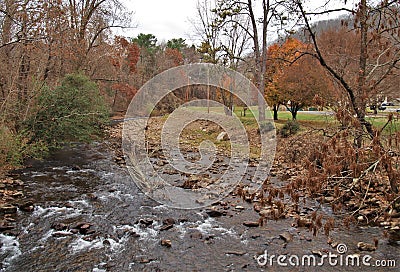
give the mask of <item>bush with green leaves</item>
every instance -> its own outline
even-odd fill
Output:
[[[19,166],[23,163],[24,159],[28,157],[36,158],[40,158],[47,154],[48,150],[46,144],[41,141],[38,141],[34,143],[29,143],[29,133],[26,131],[20,131],[17,133],[10,130],[4,125],[0,125],[0,137],[3,141],[0,141],[0,177],[2,172],[8,169]]]
[[[48,144],[50,148],[58,147],[63,143],[76,141],[83,142],[88,142],[97,138],[101,135],[101,129],[109,120],[109,109],[106,104],[104,98],[100,93],[97,85],[82,74],[71,74],[65,76],[60,86],[51,89],[45,86],[38,97],[37,106],[35,112],[28,122],[27,127],[32,134],[32,142],[42,141]]]
[[[285,138],[295,134],[299,131],[300,127],[298,122],[295,120],[290,120],[286,122],[280,130],[280,135]]]

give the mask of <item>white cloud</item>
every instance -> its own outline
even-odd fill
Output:
[[[134,12],[133,21],[137,23],[138,27],[127,31],[123,34],[126,36],[135,37],[140,33],[151,34],[155,35],[159,42],[168,40],[174,38],[185,38],[189,43],[189,35],[192,29],[189,19],[194,17],[196,13],[196,6],[197,0],[126,0],[125,4],[128,9]]]

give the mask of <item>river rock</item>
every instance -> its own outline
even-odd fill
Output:
[[[175,219],[171,218],[167,218],[163,220],[163,226],[160,227],[160,231],[164,231],[172,228],[176,222]]]
[[[147,227],[153,224],[153,219],[147,218],[142,218],[144,219],[140,219],[139,222],[141,224]]]
[[[330,203],[334,201],[335,199],[335,198],[331,196],[328,196],[323,198],[323,203]]]
[[[87,196],[90,200],[94,200],[98,199],[98,196],[96,194],[92,193],[88,193]]]
[[[90,229],[90,225],[89,224],[85,224],[87,225],[83,225],[79,230],[79,233],[83,235],[91,235],[96,233],[94,229]]]
[[[20,210],[27,212],[32,212],[34,209],[34,203],[32,201],[29,201],[21,203],[18,205]]]
[[[146,264],[151,262],[155,260],[156,259],[148,258],[142,258],[137,261],[137,262],[142,264]]]
[[[195,176],[192,176],[190,177],[186,180],[184,182],[182,186],[180,186],[184,189],[193,189],[197,187],[197,184],[200,180],[200,178]]]
[[[71,169],[74,171],[80,171],[81,169],[81,167],[77,165],[74,165],[74,167],[73,165]]]
[[[74,205],[71,203],[68,202],[64,204],[64,207],[67,208],[74,208]]]
[[[163,231],[168,230],[174,227],[172,226],[174,225],[170,224],[168,225],[164,225],[160,227],[160,231]]]
[[[158,164],[156,165],[161,167],[167,164],[167,162],[162,160],[158,160],[156,164]]]
[[[262,209],[261,211],[260,209],[259,215],[265,218],[269,218],[271,215],[271,210],[269,209]]]
[[[292,234],[288,232],[285,232],[279,235],[279,237],[285,241],[287,243],[293,240],[293,236]]]
[[[52,232],[52,236],[56,238],[59,238],[73,235],[73,233],[71,232],[61,231],[57,231],[53,233]]]
[[[99,239],[99,235],[98,233],[94,233],[94,231],[89,231],[91,232],[86,234],[89,234],[81,238],[86,241],[91,242],[97,239],[98,237]]]
[[[51,228],[57,231],[60,231],[65,230],[69,227],[66,224],[57,222],[55,224],[54,222],[51,226]]]
[[[129,236],[135,238],[139,238],[140,236],[141,235],[132,230],[131,230],[129,231],[128,232]]]
[[[0,225],[0,232],[11,230],[15,228],[16,227],[15,224],[5,223],[7,222],[1,222]]]
[[[208,216],[213,217],[220,217],[224,215],[226,215],[226,211],[221,211],[217,209],[208,209],[207,211],[206,209],[206,214],[207,212]]]
[[[163,224],[166,225],[174,225],[176,222],[176,220],[172,218],[167,218],[163,220]]]
[[[114,159],[114,161],[118,164],[123,164],[125,161],[123,157],[121,156],[116,156]]]
[[[259,222],[257,221],[244,221],[243,224],[244,226],[249,227],[257,227],[259,226]]]
[[[89,229],[91,225],[87,223],[85,225],[84,223],[81,227],[80,225],[80,229]]]
[[[17,212],[17,207],[10,204],[3,204],[1,205],[0,206],[0,214],[13,214]]]
[[[16,185],[20,186],[24,185],[24,182],[22,180],[16,179],[14,181],[14,185]]]
[[[162,239],[164,240],[161,240],[161,245],[167,247],[171,247],[172,245],[172,244],[171,240],[166,239]]]
[[[321,257],[324,255],[320,250],[312,250],[311,253],[316,256]]]
[[[71,229],[70,232],[74,234],[78,234],[79,232],[79,230],[77,229]]]
[[[312,220],[308,218],[304,217],[299,217],[296,219],[296,223],[297,227],[310,227],[312,224]]]
[[[376,246],[368,243],[363,242],[359,242],[357,245],[357,248],[362,251],[374,251],[378,248]]]
[[[244,251],[228,251],[224,253],[228,255],[232,255],[241,256],[246,254],[246,252]]]
[[[262,208],[261,205],[260,205],[257,203],[256,202],[253,206],[254,211],[259,212],[260,212]]]
[[[229,136],[228,136],[227,132],[223,132],[219,133],[219,134],[216,139],[218,140],[216,141],[222,142],[220,141],[225,141],[229,140]]]
[[[25,196],[24,195],[22,191],[17,191],[11,194],[11,196],[15,198],[21,197]]]
[[[194,232],[190,233],[189,237],[192,239],[201,239],[203,238],[203,234],[199,231],[192,231]]]
[[[79,222],[74,226],[70,229],[75,229],[79,231],[80,234],[85,235],[92,234],[96,231],[92,230],[89,230],[92,224],[85,222]]]

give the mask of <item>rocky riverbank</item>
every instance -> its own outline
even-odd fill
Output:
[[[0,232],[7,234],[14,234],[13,230],[16,226],[15,220],[18,215],[18,211],[23,212],[31,212],[34,210],[34,206],[33,202],[25,199],[24,194],[23,188],[24,184],[21,180],[10,177],[5,177],[0,180]]]
[[[17,208],[16,228],[8,235],[0,234],[2,244],[0,255],[4,271],[28,271],[33,269],[47,271],[79,270],[84,271],[137,271],[141,270],[156,271],[194,270],[203,271],[258,271],[269,268],[258,265],[256,258],[265,253],[287,255],[313,255],[319,262],[328,251],[336,254],[338,244],[345,244],[348,248],[348,254],[371,255],[375,259],[395,259],[399,251],[399,245],[383,236],[382,229],[352,226],[348,229],[342,228],[340,217],[336,217],[328,205],[300,196],[302,201],[296,209],[287,194],[282,195],[278,189],[285,187],[290,182],[281,180],[284,174],[289,174],[293,169],[281,170],[275,166],[264,189],[275,188],[276,192],[266,191],[264,197],[259,193],[253,194],[242,185],[225,198],[207,207],[191,210],[171,209],[152,200],[141,192],[132,181],[121,160],[122,154],[119,149],[121,125],[110,128],[110,139],[102,143],[77,144],[56,152],[45,161],[34,163],[31,168],[22,169],[14,178],[23,181],[24,196],[20,199],[29,198],[35,203],[34,212],[21,212]],[[326,218],[334,218],[339,221],[326,237],[323,229],[313,232],[313,225],[325,224]],[[338,271],[334,267],[324,264],[324,271]],[[200,181],[192,180],[193,185],[203,186]],[[211,137],[218,136],[218,130]],[[268,201],[270,195],[275,197]]]
[[[397,209],[400,205],[395,206],[396,198],[387,196],[387,186],[384,176],[375,182],[375,186],[363,188],[361,183],[353,188],[343,197],[335,197],[335,184],[329,185],[323,194],[316,196],[311,195],[310,188],[306,186],[299,188],[298,184],[300,179],[307,177],[306,164],[300,161],[306,158],[307,154],[313,147],[313,134],[307,131],[291,137],[285,138],[278,137],[278,141],[275,159],[268,178],[260,191],[248,190],[245,184],[239,185],[234,193],[237,197],[253,204],[255,211],[260,215],[257,224],[253,222],[249,225],[260,225],[269,220],[275,220],[285,218],[294,218],[295,225],[308,227],[312,232],[324,232],[328,235],[331,230],[341,225],[379,226],[386,230],[388,235],[395,240],[399,240],[400,232],[400,213]],[[221,160],[230,153],[229,141],[217,139],[222,130],[218,125],[205,121],[196,121],[187,126],[180,136],[180,147],[182,153],[196,152],[201,141],[208,140],[213,141],[217,149],[217,156]],[[152,156],[157,162],[158,168],[162,167],[167,164],[160,146],[161,137],[159,132],[166,118],[159,117],[150,119],[146,136]],[[331,208],[336,218],[332,215],[323,214],[321,207],[309,214],[299,214],[299,206],[308,199],[315,199],[320,203]],[[124,164],[120,146],[122,125],[121,123],[110,128],[111,143],[116,153],[115,159],[117,163]],[[210,178],[203,176],[196,178],[192,176],[176,185],[188,189],[197,189],[206,186],[210,183]],[[248,131],[252,153],[249,166],[257,164],[257,137],[257,128],[249,126]],[[211,213],[223,214],[225,210]]]

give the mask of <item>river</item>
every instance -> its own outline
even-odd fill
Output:
[[[108,143],[77,144],[58,151],[44,161],[33,162],[31,166],[15,173],[24,183],[25,198],[34,202],[35,206],[33,212],[18,211],[17,227],[12,234],[0,234],[1,247],[0,252],[1,271],[197,271],[283,271],[320,271],[320,267],[293,266],[286,260],[287,268],[275,262],[263,265],[261,256],[273,255],[298,256],[313,255],[317,262],[322,261],[318,253],[338,253],[327,242],[327,237],[321,233],[314,237],[307,228],[293,227],[293,218],[271,221],[260,227],[249,227],[242,224],[247,220],[258,221],[258,215],[251,204],[243,201],[232,195],[215,205],[220,213],[210,216],[206,209],[188,210],[171,209],[152,200],[138,190],[126,169],[115,162],[114,155]],[[400,246],[398,241],[394,241],[385,236],[383,228],[354,226],[349,229],[334,230],[331,235],[338,242],[347,246],[347,255],[362,257],[368,254],[374,260],[397,260],[397,268],[366,267],[362,264],[358,267],[324,263],[324,271],[400,271]],[[379,239],[378,248],[375,252],[362,252],[357,249],[358,241],[372,242],[373,238]],[[311,203],[305,212],[315,209],[317,203]]]

